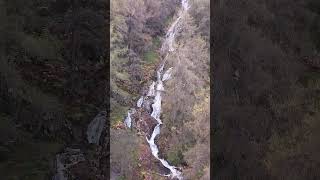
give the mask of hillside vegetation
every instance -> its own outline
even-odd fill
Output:
[[[70,1],[60,0],[52,1],[46,0],[42,1],[34,0],[12,0],[0,2],[1,23],[0,92],[0,126],[1,130],[0,151],[0,173],[1,179],[29,179],[36,180],[51,179],[54,172],[55,154],[61,151],[65,145],[70,143],[81,144],[84,138],[84,131],[91,120],[99,110],[104,109],[106,94],[106,60],[105,53],[106,49],[105,22],[105,2],[100,0],[78,1]]]
[[[183,176],[188,179],[209,179],[209,151],[209,130],[209,100],[210,96],[209,77],[209,23],[210,19],[209,0],[193,0],[189,2],[191,7],[188,14],[182,18],[181,29],[177,34],[175,51],[169,54],[165,69],[173,67],[173,78],[166,83],[163,100],[162,119],[164,124],[161,128],[161,134],[156,142],[159,146],[160,156],[168,160],[170,164],[183,168]],[[161,45],[170,26],[177,17],[178,9],[181,5],[179,1],[162,0],[158,1],[146,0],[133,1],[129,0],[111,1],[111,94],[111,120],[112,128],[116,129],[123,121],[127,114],[127,110],[135,105],[140,96],[147,91],[149,86],[156,76],[156,70],[164,57],[160,50]],[[125,179],[133,179],[132,174],[140,178],[166,179],[155,174],[162,170],[155,163],[156,159],[152,156],[143,136],[138,136],[134,128],[128,137],[128,130],[112,130],[111,139],[119,139],[111,143],[111,159],[112,173]],[[144,152],[149,159],[130,157],[134,154],[140,154]],[[130,140],[133,148],[120,148],[127,147]],[[122,157],[118,154],[127,154],[131,156]]]
[[[320,147],[318,136],[319,132],[319,69],[317,65],[319,61],[319,2],[314,0],[298,0],[294,1],[284,0],[242,0],[236,1],[228,0],[214,2],[213,9],[213,25],[212,29],[213,47],[213,95],[212,99],[213,103],[213,145],[212,154],[214,170],[213,174],[215,179],[291,179],[298,180],[319,178],[319,153],[316,149]]]

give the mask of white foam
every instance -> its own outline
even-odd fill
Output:
[[[140,107],[142,106],[144,99],[144,97],[142,95],[137,102],[137,107],[141,108]]]
[[[149,90],[147,94],[147,96],[155,96],[155,82],[152,82],[152,83],[149,88]]]
[[[125,122],[125,125],[130,128],[131,128],[131,124],[132,120],[131,117],[131,113],[129,112],[128,111],[127,116],[124,122]]]
[[[165,72],[163,76],[162,81],[166,81],[170,79],[171,79],[171,75],[173,68],[172,66],[171,68],[170,68]]]
[[[158,154],[159,150],[156,144],[155,145],[155,140],[156,136],[160,134],[160,126],[162,122],[160,118],[161,112],[161,94],[164,90],[163,82],[161,81],[165,81],[171,79],[172,67],[167,70],[164,74],[161,80],[161,77],[163,70],[165,62],[164,62],[157,72],[157,82],[155,94],[154,102],[152,105],[153,110],[151,114],[152,117],[156,119],[158,123],[155,127],[151,136],[149,140],[146,138],[152,152],[153,156],[161,162],[163,166],[164,166],[169,169],[171,173],[168,175],[164,175],[173,178],[177,178],[181,180],[183,179],[182,174],[175,166],[172,166],[164,159],[159,158]],[[162,50],[165,50],[165,48],[168,48],[169,52],[175,51],[173,47],[174,39],[177,29],[177,24],[180,20],[183,13],[181,12],[186,11],[189,9],[189,5],[187,0],[182,0],[182,6],[183,10],[179,13],[179,17],[177,19],[171,26],[168,31],[166,35],[166,40],[165,40],[163,45],[162,46]],[[154,88],[154,84],[152,84],[153,86],[153,90]]]

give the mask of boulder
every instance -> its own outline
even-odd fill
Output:
[[[148,137],[150,137],[152,133],[155,126],[156,126],[157,122],[148,112],[142,109],[140,109],[132,116],[135,122],[136,128],[137,130],[141,132]]]
[[[89,143],[95,144],[99,144],[99,140],[103,129],[105,125],[106,119],[106,111],[101,111],[90,123],[88,126],[87,133],[87,139]]]

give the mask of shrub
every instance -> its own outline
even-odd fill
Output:
[[[175,166],[177,166],[183,164],[185,162],[184,159],[182,151],[179,149],[174,149],[176,150],[169,151],[167,156],[168,156],[167,158],[168,162]]]
[[[148,63],[155,63],[158,58],[158,54],[154,51],[146,51],[148,52],[144,53],[143,57],[144,61],[146,61]]]

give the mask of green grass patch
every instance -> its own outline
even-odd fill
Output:
[[[178,149],[174,149],[176,150],[169,151],[167,155],[167,158],[168,162],[175,166],[177,166],[183,163],[184,163],[184,159],[183,155],[182,150]]]
[[[144,54],[143,58],[145,62],[150,63],[155,63],[159,57],[157,53],[154,51],[148,51],[145,53]]]
[[[200,179],[204,174],[204,169],[199,169],[201,170],[197,171],[196,175],[198,179],[199,178]]]
[[[127,178],[123,175],[119,177],[117,177],[117,180],[126,180]]]
[[[128,107],[124,106],[122,106],[118,104],[114,101],[112,99],[111,103],[111,107],[110,118],[111,126],[112,126],[119,123],[120,122],[124,121],[124,119],[126,116],[128,109]]]
[[[139,161],[139,151],[138,153],[137,149],[133,149],[131,152],[132,156],[133,164],[134,167],[138,167]]]
[[[168,25],[172,24],[174,17],[175,16],[168,16],[165,20],[164,24],[167,26],[170,26]]]
[[[119,85],[115,82],[112,80],[111,81],[111,90],[115,92],[121,96],[122,97],[127,99],[131,99],[132,97],[132,95],[123,88],[119,87]]]
[[[161,44],[160,38],[159,37],[155,37],[155,39],[154,37],[152,43],[153,41],[153,48],[156,49],[160,48]]]

